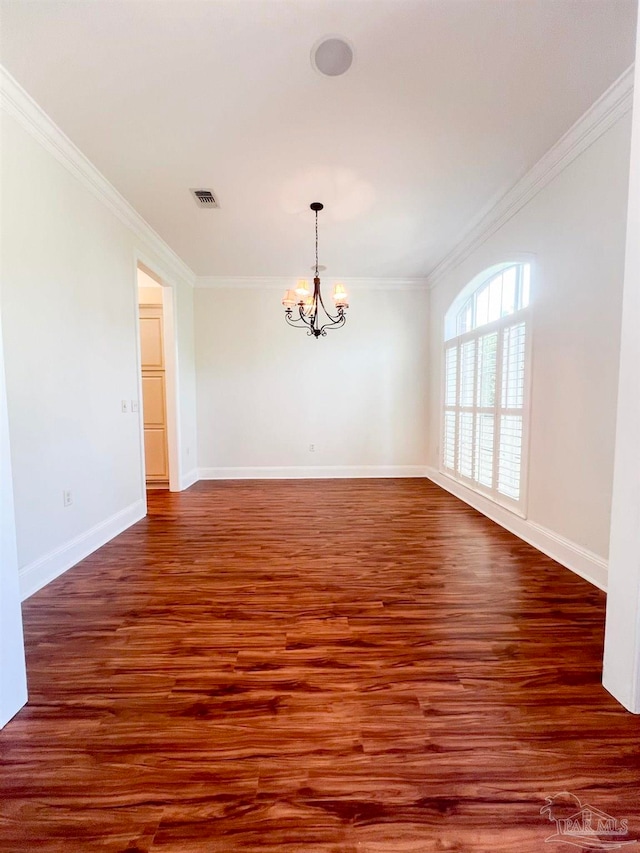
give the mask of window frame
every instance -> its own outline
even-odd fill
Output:
[[[441,370],[439,464],[440,474],[522,518],[527,518],[530,420],[530,401],[532,366],[532,320],[531,299],[534,274],[534,266],[530,257],[511,260],[491,266],[475,277],[464,287],[453,301],[445,314]],[[501,415],[517,414],[522,417],[522,430],[520,468],[520,499],[516,500],[498,492],[497,484],[491,489],[473,479],[445,466],[445,434],[446,412],[452,411],[458,414],[463,408],[474,415],[474,435],[471,446],[475,445],[475,414],[480,413],[492,414],[494,434],[493,451],[494,481],[499,458],[500,420]],[[451,328],[457,328],[457,319],[467,302],[500,274],[511,267],[529,265],[529,301],[527,305],[509,314],[460,334],[451,334]],[[460,355],[462,345],[469,341],[476,341],[495,332],[498,336],[500,358],[496,357],[496,394],[494,407],[477,406],[477,368],[478,346],[476,342],[474,366],[474,405],[462,408],[459,403],[460,375]],[[523,406],[517,409],[502,407],[501,403],[504,337],[504,329],[525,323]],[[456,349],[456,403],[453,407],[447,403],[446,369],[447,351],[450,347]],[[459,426],[456,420],[454,448],[454,464],[458,468]]]

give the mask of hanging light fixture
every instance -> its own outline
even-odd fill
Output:
[[[346,321],[345,311],[348,307],[348,297],[343,284],[335,284],[333,293],[336,315],[332,314],[326,309],[321,294],[318,261],[318,212],[323,209],[323,203],[315,202],[309,206],[315,213],[315,272],[313,294],[310,290],[306,280],[299,280],[295,290],[287,290],[282,300],[282,304],[285,309],[285,320],[292,326],[296,328],[307,328],[307,335],[317,337],[326,336],[327,328],[338,328],[344,325]]]

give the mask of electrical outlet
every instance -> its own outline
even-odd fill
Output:
[[[122,400],[121,403],[121,409],[122,413],[128,413],[129,411],[129,401],[127,400]]]
[[[71,490],[63,490],[63,506],[67,507],[73,504],[73,498]]]
[[[311,443],[313,444],[309,444],[309,452],[315,452],[315,444]]]
[[[131,400],[131,412],[136,414],[139,410],[139,404],[137,400]]]

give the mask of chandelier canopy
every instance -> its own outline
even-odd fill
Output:
[[[310,291],[307,280],[299,280],[295,290],[287,290],[282,300],[282,304],[285,309],[285,318],[288,324],[296,328],[306,328],[308,336],[313,336],[317,339],[321,336],[326,336],[326,330],[330,328],[338,328],[344,325],[346,321],[345,311],[348,307],[348,297],[343,285],[336,282],[332,295],[335,306],[336,314],[331,314],[325,306],[321,295],[318,260],[318,212],[323,209],[323,203],[315,202],[309,206],[315,213],[315,271],[313,293]]]

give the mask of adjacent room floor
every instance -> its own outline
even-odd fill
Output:
[[[151,492],[148,517],[28,600],[24,609],[30,704],[0,733],[1,791],[0,850],[11,851],[206,853],[253,851],[312,853],[426,853],[433,851],[535,853],[578,848],[558,821],[585,804],[629,825],[625,841],[640,837],[640,720],[622,709],[600,685],[605,595],[424,479],[201,482],[184,493]],[[568,791],[546,809],[546,798]]]

